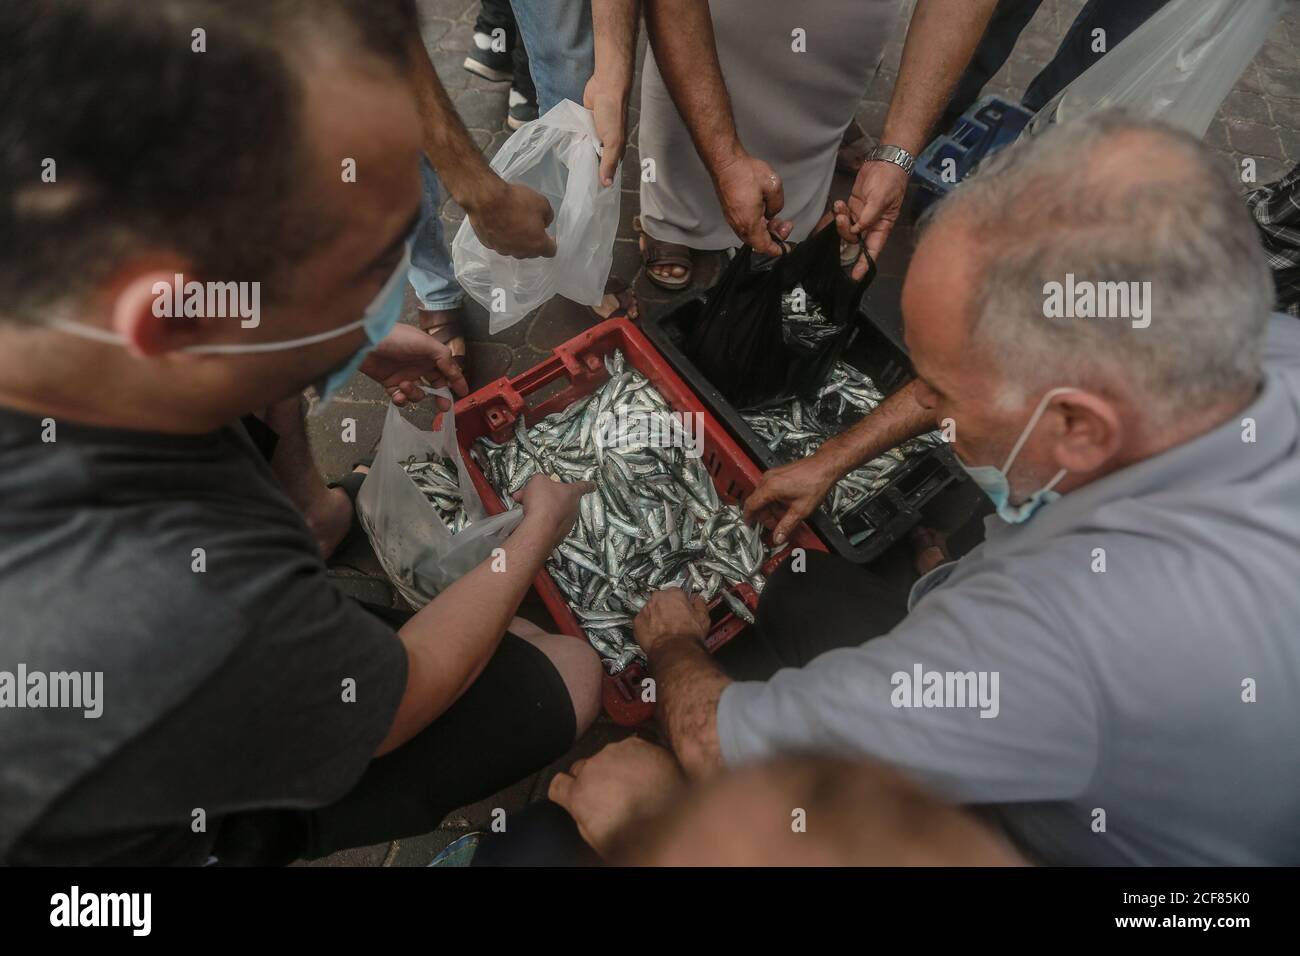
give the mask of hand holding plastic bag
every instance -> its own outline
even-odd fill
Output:
[[[579,303],[592,306],[600,304],[611,267],[620,209],[620,192],[616,185],[602,188],[599,179],[599,143],[591,112],[566,99],[535,121],[526,124],[506,141],[490,164],[506,182],[526,184],[547,198],[555,214],[549,230],[556,240],[557,250],[553,258],[515,259],[490,251],[479,239],[469,219],[464,220],[453,241],[452,252],[456,275],[463,289],[489,311],[491,335],[511,326],[557,293]]]
[[[465,468],[457,442],[453,407],[443,413],[439,430],[422,431],[405,420],[395,406],[389,407],[372,469],[363,484],[357,499],[358,514],[380,563],[401,594],[415,607],[422,607],[437,594],[487,558],[513,531],[523,516],[521,508],[488,517]],[[430,503],[405,472],[401,462],[414,456],[421,461],[430,455],[446,457],[455,464],[469,525],[453,536]],[[436,388],[432,393],[454,401],[449,390]]]

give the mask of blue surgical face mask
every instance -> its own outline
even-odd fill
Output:
[[[957,456],[958,462],[993,503],[999,516],[1008,523],[1015,524],[1026,522],[1040,507],[1060,499],[1061,495],[1053,489],[1069,471],[1062,468],[1048,484],[1029,495],[1025,501],[1018,505],[1010,504],[1009,471],[1027,439],[1045,411],[1048,403],[1053,396],[1077,390],[1069,387],[1058,387],[1049,391],[1044,395],[1019,436],[1001,469],[991,465],[977,466],[968,465]]]
[[[357,371],[367,356],[393,329],[400,319],[409,264],[411,243],[408,239],[402,258],[394,272],[365,311],[362,320],[345,328],[355,328],[359,325],[366,332],[367,341],[346,361],[323,375],[313,386],[319,400],[312,413],[318,413],[341,390]]]
[[[192,354],[246,354],[280,351],[310,346],[348,334],[358,329],[365,329],[366,342],[344,362],[321,376],[313,386],[319,399],[315,411],[319,411],[346,383],[356,372],[370,351],[389,334],[400,319],[404,293],[404,284],[410,263],[411,242],[408,237],[401,260],[360,319],[331,330],[290,340],[256,343],[224,343],[188,346],[180,350]],[[48,323],[50,327],[84,338],[123,346],[126,342],[119,334],[97,327],[55,317]]]

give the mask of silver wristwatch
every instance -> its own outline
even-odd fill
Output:
[[[880,161],[892,163],[899,166],[910,176],[916,161],[910,152],[898,146],[886,145],[880,145],[869,150],[864,161]]]

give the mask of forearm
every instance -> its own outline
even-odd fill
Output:
[[[467,211],[481,204],[487,196],[500,182],[469,135],[441,83],[419,33],[412,31],[409,55],[412,87],[423,132],[424,151],[451,196]]]
[[[903,147],[916,156],[922,151],[972,57],[997,6],[997,0],[918,0],[908,30],[898,76],[890,103],[881,139],[881,143]]]
[[[878,407],[849,429],[826,441],[815,453],[839,478],[901,443],[936,428],[934,414],[922,406],[916,397],[919,389],[918,380],[913,380],[886,398]]]
[[[730,100],[720,69],[707,0],[647,0],[645,10],[647,32],[660,73],[673,102],[688,128],[700,157],[715,181],[719,173],[744,153],[736,131]]]
[[[408,671],[406,689],[389,733],[378,752],[387,752],[417,734],[450,707],[474,682],[495,652],[504,633],[529,587],[552,549],[553,531],[526,517],[502,545],[504,556],[491,557],[449,586],[409,620],[397,633],[407,651]]]
[[[721,767],[722,760],[717,721],[718,707],[723,691],[732,682],[715,662],[697,639],[688,635],[661,640],[649,654],[650,667],[656,682],[658,721],[683,769],[692,777],[702,777]]]
[[[592,0],[591,7],[594,38],[594,68],[596,77],[608,84],[609,88],[621,91],[625,103],[630,96],[635,61],[636,41],[640,18],[641,0]]]

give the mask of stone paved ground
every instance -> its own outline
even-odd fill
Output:
[[[1272,181],[1300,162],[1300,0],[1293,0],[1263,48],[1235,86],[1206,136],[1212,146],[1237,168],[1245,156],[1256,159],[1259,183]],[[505,141],[506,85],[492,84],[470,74],[460,66],[471,37],[478,0],[419,0],[422,33],[439,74],[476,142],[490,158]],[[543,794],[556,769],[595,751],[624,732],[603,720],[563,759],[554,766],[480,803],[453,813],[438,831],[424,836],[342,853],[321,862],[327,865],[423,865],[454,837],[485,823],[494,807],[515,810]],[[470,301],[472,387],[526,370],[547,356],[550,349],[593,323],[589,311],[557,299],[501,335],[488,338],[485,311]],[[337,401],[311,423],[314,452],[322,470],[330,479],[344,474],[378,439],[387,407],[383,391],[360,375]],[[986,89],[1016,100],[1042,65],[1046,63],[1084,0],[1046,0],[1022,36],[1016,51]],[[622,213],[612,273],[634,285],[648,310],[664,309],[673,300],[643,279],[631,224],[637,208],[636,94],[630,118],[630,143],[622,186]],[[398,606],[401,602],[384,578],[363,536],[353,535],[333,565],[338,584],[360,598]],[[880,70],[864,96],[858,118],[873,141],[881,129],[897,70],[912,0],[904,1]],[[899,228],[882,258],[879,278],[867,296],[867,310],[886,324],[896,318],[899,283],[910,251],[910,229]],[[696,266],[696,288],[706,288],[716,277],[721,257],[713,256]],[[442,211],[449,237],[459,227],[464,213],[449,199]],[[535,600],[525,604],[523,614],[549,627],[545,610]],[[343,418],[356,419],[356,443],[344,443],[340,438]],[[408,414],[413,423],[426,427],[432,420],[432,409],[420,408]],[[404,321],[415,323],[415,302],[408,290]],[[840,176],[833,193],[846,194],[851,183]]]

